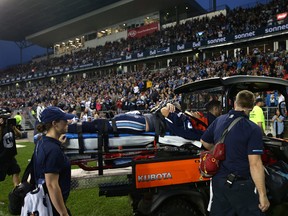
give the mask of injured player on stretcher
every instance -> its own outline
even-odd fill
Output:
[[[130,133],[151,132],[155,132],[160,126],[160,136],[161,132],[169,132],[174,135],[182,137],[186,139],[193,140],[200,140],[200,138],[203,133],[203,131],[193,128],[190,120],[188,116],[187,116],[179,110],[179,106],[177,106],[178,110],[172,103],[168,103],[165,107],[161,108],[161,115],[153,114],[152,113],[141,115],[143,114],[128,114],[130,113],[119,114],[115,116],[109,121],[101,119],[97,119],[91,122],[81,122],[81,133],[96,133],[99,131],[103,131],[104,125],[102,124],[106,124],[106,128],[108,133]],[[68,133],[77,133],[78,131],[77,127],[80,127],[76,124],[70,124],[68,127]]]

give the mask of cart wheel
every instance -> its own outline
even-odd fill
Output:
[[[199,214],[195,209],[195,207],[190,204],[186,200],[179,198],[175,198],[177,199],[172,199],[165,203],[161,205],[160,209],[154,214],[152,215],[159,216],[173,216],[177,215],[186,216],[199,216]]]

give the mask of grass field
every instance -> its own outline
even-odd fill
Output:
[[[111,198],[101,197],[98,196],[98,189],[95,185],[95,187],[86,189],[76,189],[72,190],[67,203],[68,208],[70,209],[73,216],[133,216],[132,210],[130,205],[130,201],[128,197],[115,197]],[[12,180],[10,176],[7,176],[4,182],[0,182],[0,201],[5,203],[0,205],[0,216],[10,216],[8,209],[8,194],[13,188]],[[34,147],[34,143],[22,143],[20,144],[26,147],[18,148],[17,160],[22,170],[21,175],[24,171],[24,170],[28,163],[28,161],[31,157]],[[270,209],[268,216],[288,216],[288,203],[286,203]]]
[[[132,216],[132,210],[130,206],[130,201],[128,197],[117,197],[113,198],[99,197],[98,194],[98,188],[78,189],[72,190],[67,203],[68,208],[70,209],[73,216],[123,216]],[[13,188],[11,176],[7,176],[4,182],[0,182],[0,201],[5,203],[0,205],[0,216],[10,216],[8,209],[8,194]],[[28,163],[28,161],[31,157],[34,147],[34,143],[22,143],[20,144],[26,147],[18,148],[18,154],[16,158],[21,168],[21,174],[23,173]]]

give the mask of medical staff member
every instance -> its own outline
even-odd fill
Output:
[[[72,119],[76,116],[66,113],[58,107],[51,106],[44,109],[40,116],[41,123],[37,127],[37,131],[44,133],[42,137],[38,140],[35,151],[35,177],[38,183],[43,183],[45,182],[51,202],[53,206],[53,216],[59,216],[57,215],[66,216],[71,215],[65,204],[68,198],[70,192],[71,174],[71,168],[69,160],[63,152],[61,148],[61,139],[62,135],[66,133],[68,129],[68,120]]]
[[[249,119],[260,127],[263,134],[265,134],[265,118],[264,113],[262,109],[262,108],[264,105],[264,100],[261,98],[257,98],[255,102],[255,105],[249,115]]]
[[[22,128],[21,124],[22,122],[22,115],[21,117],[20,112],[16,112],[18,113],[13,117],[16,119],[16,126],[20,131]]]
[[[226,159],[220,163],[220,169],[212,178],[212,187],[213,195],[210,216],[239,215],[237,216],[258,215],[264,215],[270,205],[266,194],[265,179],[264,171],[261,156],[263,149],[262,133],[259,127],[248,119],[249,113],[253,108],[254,96],[252,92],[244,90],[238,93],[234,105],[234,110],[230,110],[228,114],[222,115],[219,117],[210,125],[201,138],[201,142],[206,149],[212,149],[215,143],[219,141],[224,129],[235,119],[239,117],[243,117],[228,133],[224,142],[225,143]]]

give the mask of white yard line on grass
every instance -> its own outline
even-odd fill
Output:
[[[22,148],[27,146],[26,145],[16,144],[17,149],[18,148]]]

